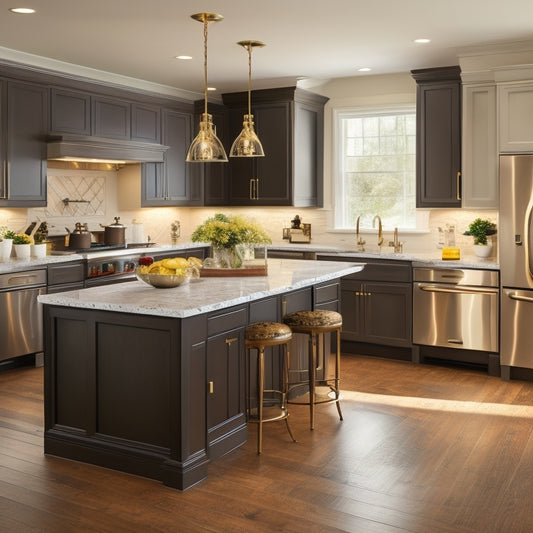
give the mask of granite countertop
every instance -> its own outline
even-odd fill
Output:
[[[0,273],[7,273],[24,271],[43,268],[50,264],[61,263],[72,261],[88,259],[96,259],[106,257],[117,257],[135,255],[151,255],[155,253],[167,252],[173,250],[180,251],[188,249],[209,246],[208,244],[198,243],[184,243],[175,245],[156,245],[149,247],[136,247],[108,250],[86,253],[77,253],[67,252],[56,255],[48,255],[42,258],[31,258],[26,260],[13,257],[7,260],[0,259]]]
[[[362,270],[365,263],[351,263],[347,262],[268,259],[268,276],[236,277],[211,277],[196,279],[175,288],[157,289],[139,281],[96,287],[73,291],[39,296],[39,302],[45,304],[79,308],[180,318],[201,314],[309,286],[344,276]]]
[[[272,245],[267,248],[273,251],[308,252],[314,252],[321,256],[350,258],[355,261],[369,259],[375,259],[405,261],[411,262],[413,267],[433,267],[456,268],[467,268],[490,269],[499,270],[499,264],[496,258],[480,258],[473,254],[465,254],[461,253],[461,259],[458,261],[442,260],[441,255],[441,250],[435,249],[435,252],[421,253],[398,253],[371,251],[360,252],[353,250],[347,250],[340,247],[306,244],[290,244],[286,245]]]

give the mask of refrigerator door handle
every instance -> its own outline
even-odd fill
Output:
[[[522,296],[518,294],[514,293],[511,293],[508,295],[510,299],[511,299],[519,301],[533,303],[533,298],[531,297]]]

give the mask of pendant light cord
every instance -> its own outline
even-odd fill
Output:
[[[251,113],[251,79],[252,51],[252,47],[253,46],[249,45],[247,47],[249,59],[249,65],[248,86],[248,114],[250,117]]]
[[[208,49],[207,45],[208,33],[208,22],[207,17],[204,20],[204,114],[207,115],[207,65],[208,55],[207,53]]]

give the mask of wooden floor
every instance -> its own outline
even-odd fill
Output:
[[[333,404],[318,407],[315,432],[308,431],[307,407],[293,406],[291,420],[298,442],[292,444],[282,422],[265,426],[264,454],[257,457],[255,431],[251,431],[248,443],[210,465],[208,479],[183,493],[143,478],[43,455],[42,370],[29,367],[0,372],[0,532],[10,532],[233,532],[425,532],[533,532],[533,382],[505,382],[479,371],[345,355],[342,362],[344,422],[340,422]]]

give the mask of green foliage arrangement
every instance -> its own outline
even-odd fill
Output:
[[[469,225],[469,229],[463,234],[473,236],[475,245],[487,245],[487,236],[492,235],[496,233],[496,224],[486,219],[477,218]]]
[[[7,229],[7,226],[0,226],[0,240],[7,239],[13,239],[15,235],[15,232]]]
[[[13,240],[13,244],[31,244],[32,242],[31,238],[27,235],[23,233],[18,233],[14,235]]]
[[[235,215],[226,215],[218,213],[212,217],[208,218],[205,222],[196,228],[191,237],[192,242],[209,242],[212,246],[222,248],[233,248],[239,244],[266,244],[271,243],[271,239],[259,225],[251,222],[244,217]]]

